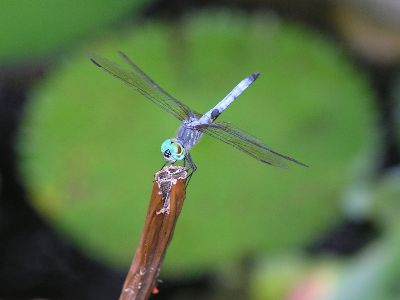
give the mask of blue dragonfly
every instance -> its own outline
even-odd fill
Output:
[[[121,52],[117,52],[129,68],[123,67],[113,62],[101,57],[92,55],[90,58],[93,63],[104,71],[119,79],[128,85],[167,112],[171,114],[181,121],[181,125],[176,136],[164,141],[161,146],[161,152],[166,162],[172,164],[179,161],[187,162],[191,171],[190,176],[195,172],[197,168],[191,157],[190,152],[191,148],[196,145],[204,134],[215,138],[240,150],[263,163],[274,166],[283,167],[287,167],[291,163],[307,167],[305,164],[295,159],[277,152],[271,149],[258,139],[236,128],[229,123],[215,121],[221,114],[238,96],[258,78],[259,74],[258,72],[252,74],[241,81],[237,85],[231,92],[210,110],[204,114],[200,114],[191,109],[186,105],[172,96],[164,90],[140,69],[128,56]]]

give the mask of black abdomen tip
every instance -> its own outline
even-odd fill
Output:
[[[260,74],[260,72],[256,72],[254,73],[251,75],[250,75],[252,80],[256,80]]]

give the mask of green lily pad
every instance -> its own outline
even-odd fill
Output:
[[[165,270],[171,272],[209,268],[238,258],[245,254],[264,251],[277,252],[302,245],[319,233],[321,229],[336,221],[341,193],[351,177],[352,168],[371,146],[373,119],[370,91],[365,80],[330,41],[297,25],[284,23],[261,16],[249,18],[231,14],[192,15],[178,25],[150,22],[129,31],[109,33],[73,56],[50,75],[34,94],[26,115],[20,146],[23,171],[38,210],[88,251],[113,263],[129,264],[141,232],[152,187],[153,174],[164,164],[159,147],[164,139],[174,136],[179,125],[177,121],[121,82],[96,68],[84,54],[87,50],[117,61],[116,50],[123,50],[147,73],[167,91],[197,111],[204,112],[217,103],[244,77],[255,71],[261,71],[261,76],[221,117],[263,140],[272,148],[309,164],[310,168],[295,166],[287,170],[267,166],[210,137],[206,137],[190,152],[198,167],[187,190],[187,198],[165,261]]]
[[[145,0],[125,1],[95,0],[89,0],[80,2],[64,0],[53,1],[49,0],[40,1],[21,0],[17,1],[3,1],[0,11],[1,28],[0,33],[0,61],[15,61],[15,60],[47,55],[69,45],[74,41],[90,33],[101,30],[122,17],[127,16],[144,5]]]

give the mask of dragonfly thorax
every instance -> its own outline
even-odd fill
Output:
[[[183,121],[178,131],[177,137],[176,139],[181,142],[185,149],[190,150],[200,139],[202,135],[202,132],[196,129],[196,126],[200,125],[200,124],[197,119],[191,119],[189,120],[183,120]]]
[[[172,163],[176,162],[178,160],[183,160],[185,157],[186,153],[185,149],[181,143],[175,139],[167,139],[162,143],[161,147],[161,151],[165,160]]]

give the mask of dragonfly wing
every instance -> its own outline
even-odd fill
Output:
[[[222,122],[217,122],[206,125],[200,125],[199,130],[244,152],[261,162],[280,167],[287,167],[289,162],[295,163],[299,165],[307,167],[305,164],[300,162],[295,159],[277,152],[271,149],[258,139],[234,127],[230,123]]]
[[[191,115],[191,111],[190,108],[166,92],[152,80],[124,54],[120,53],[123,59],[128,63],[131,68],[130,69],[126,69],[117,64],[99,56],[91,55],[90,60],[97,66],[106,72],[121,80],[167,112],[170,113],[180,120],[188,119]]]

